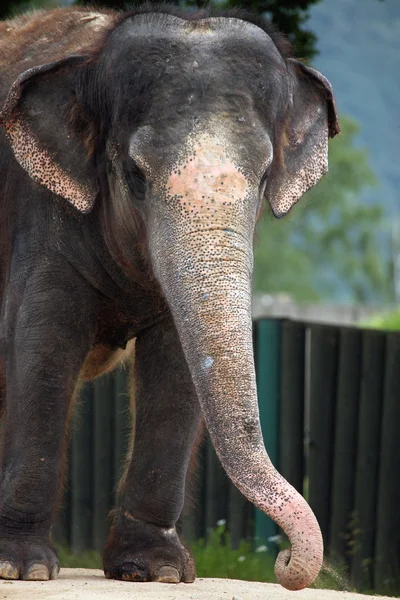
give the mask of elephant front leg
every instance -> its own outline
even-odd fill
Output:
[[[131,581],[190,582],[195,579],[195,565],[189,552],[180,541],[175,526],[183,507],[187,469],[201,420],[201,413],[192,381],[173,322],[168,319],[137,338],[134,378],[136,415],[134,448],[132,458],[121,487],[121,503],[104,552],[104,570],[107,577]]]
[[[59,493],[63,458],[66,442],[65,429],[78,374],[90,345],[89,310],[85,306],[85,292],[80,281],[74,281],[74,275],[66,267],[63,272],[67,280],[66,288],[59,290],[60,283],[52,282],[48,273],[32,274],[25,286],[19,302],[15,302],[15,290],[10,290],[8,298],[15,303],[1,323],[3,332],[2,348],[5,356],[6,390],[6,403],[2,441],[0,491],[0,578],[7,579],[43,580],[54,578],[59,570],[58,559],[50,541],[50,531]]]

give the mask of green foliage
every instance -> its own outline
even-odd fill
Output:
[[[75,568],[98,569],[102,569],[102,561],[100,553],[95,551],[87,551],[75,554],[71,552],[69,548],[63,547],[56,545],[57,554],[60,562],[61,568]]]
[[[400,309],[394,311],[389,313],[385,313],[377,316],[364,323],[363,326],[368,327],[390,331],[400,331]]]
[[[276,582],[274,574],[274,558],[266,552],[265,546],[259,548],[260,551],[253,551],[251,542],[241,541],[239,548],[232,549],[229,535],[226,531],[225,525],[221,525],[209,533],[207,540],[200,540],[193,544],[191,548],[195,559],[198,577],[213,577],[265,582]]]
[[[388,240],[388,231],[381,205],[360,203],[360,193],[364,188],[375,184],[375,178],[369,166],[367,152],[355,146],[355,137],[358,131],[357,124],[349,118],[341,116],[342,134],[331,141],[329,156],[329,174],[323,177],[316,187],[309,191],[287,217],[276,221],[267,208],[259,224],[256,238],[254,286],[256,291],[287,293],[299,301],[342,301],[368,303],[386,303],[392,301],[394,292],[389,262],[385,253]]]

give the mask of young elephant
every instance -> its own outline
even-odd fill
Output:
[[[61,484],[69,415],[80,379],[98,376],[128,355],[135,384],[135,449],[121,487],[121,501],[103,556],[106,577],[136,581],[189,582],[195,579],[194,561],[177,536],[175,525],[182,508],[187,468],[203,414],[214,445],[227,474],[244,495],[285,529],[293,547],[277,558],[276,575],[282,585],[293,590],[308,586],[320,571],[323,555],[322,539],[316,519],[304,499],[274,469],[264,447],[259,421],[252,343],[251,292],[253,232],[264,194],[276,216],[282,216],[327,170],[327,140],[339,131],[331,85],[322,75],[288,56],[287,43],[262,22],[238,13],[190,15],[165,6],[124,13],[75,8],[32,13],[0,24],[1,155],[0,204],[1,271],[0,372],[4,410],[0,494],[0,578],[44,580],[57,576],[59,566],[49,536]]]

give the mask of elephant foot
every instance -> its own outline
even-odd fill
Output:
[[[45,581],[56,578],[60,570],[58,558],[54,550],[49,542],[39,542],[0,540],[0,579],[12,580]]]
[[[193,558],[188,550],[183,546],[174,528],[163,528],[132,517],[126,513],[119,517],[115,525],[111,528],[108,541],[104,549],[103,560],[104,573],[107,578],[127,581],[142,582],[152,581],[165,583],[194,582],[196,575],[196,571]]]

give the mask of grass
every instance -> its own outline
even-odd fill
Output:
[[[68,568],[102,569],[102,563],[100,553],[95,551],[87,551],[77,554],[73,554],[69,549],[55,544],[61,567]]]
[[[209,535],[207,541],[201,539],[190,546],[195,559],[198,577],[237,579],[241,580],[276,583],[274,572],[275,557],[264,544],[254,549],[251,543],[242,541],[238,549],[231,549],[229,536],[226,531],[225,524],[220,523]],[[62,567],[102,569],[100,554],[92,551],[74,555],[67,549],[60,547],[57,548]],[[326,565],[312,587],[340,590],[355,591],[346,579],[343,569]],[[275,551],[277,547],[275,543],[271,542],[271,550]]]
[[[252,548],[250,542],[242,541],[238,549],[232,549],[229,536],[225,530],[225,524],[220,524],[217,528],[210,532],[207,541],[200,540],[191,545],[191,549],[195,559],[198,576],[203,577],[223,578],[265,582],[275,582],[274,569],[274,557],[267,552],[266,546],[260,546],[255,552]]]

